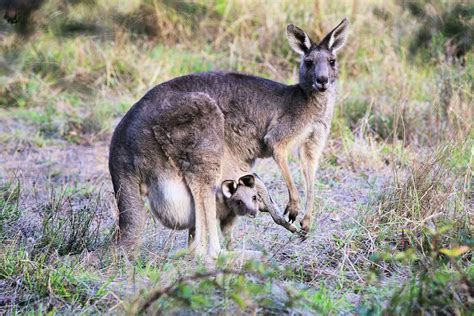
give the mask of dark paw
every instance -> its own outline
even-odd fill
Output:
[[[290,206],[290,203],[285,209],[284,214],[285,216],[288,212],[288,218],[290,223],[294,223],[297,217],[298,213],[298,209],[294,207]]]
[[[297,217],[298,213],[296,212],[290,212],[288,218],[289,218],[289,222],[294,223]]]

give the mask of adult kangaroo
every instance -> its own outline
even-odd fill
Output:
[[[257,77],[238,73],[215,72],[192,74],[170,80],[153,88],[128,111],[114,132],[110,148],[109,167],[119,210],[119,243],[127,246],[136,243],[143,225],[144,211],[139,189],[152,185],[162,190],[162,196],[178,206],[181,202],[180,196],[190,196],[195,210],[195,236],[190,250],[199,255],[206,254],[214,259],[220,251],[216,218],[216,188],[223,175],[232,175],[231,180],[249,173],[258,158],[273,157],[280,169],[288,187],[289,201],[284,213],[289,213],[289,220],[294,222],[298,214],[299,204],[298,192],[292,179],[288,165],[288,154],[291,149],[298,148],[304,174],[306,198],[305,215],[300,224],[305,231],[309,229],[313,212],[315,171],[329,132],[335,98],[337,73],[336,52],[344,45],[349,22],[345,18],[317,44],[304,31],[293,25],[286,27],[290,45],[301,57],[298,84],[288,85]]]

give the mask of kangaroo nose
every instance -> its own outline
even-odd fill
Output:
[[[319,76],[319,78],[318,76],[316,80],[317,82],[318,83],[324,85],[328,83],[328,77],[326,76]]]

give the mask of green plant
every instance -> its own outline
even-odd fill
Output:
[[[151,310],[159,313],[164,310],[178,312],[184,308],[188,308],[195,311],[205,311],[212,307],[224,310],[232,310],[236,308],[244,312],[256,311],[257,309],[270,313],[286,313],[295,308],[310,312],[323,313],[321,314],[333,313],[348,305],[344,298],[336,298],[323,286],[319,289],[303,289],[280,283],[277,276],[283,272],[279,267],[265,263],[249,261],[241,268],[232,268],[232,258],[220,257],[219,266],[216,270],[208,270],[199,267],[196,272],[183,274],[166,286],[159,286],[153,290],[141,292],[128,308],[129,313],[141,313]],[[282,293],[275,293],[277,287]]]
[[[21,187],[19,179],[12,180],[4,183],[0,183],[0,240],[8,230],[8,227],[12,225],[20,216],[20,211],[19,207],[21,192]]]
[[[422,229],[428,223],[437,227],[450,226],[449,234],[444,242],[449,243],[451,238],[456,238],[461,231],[468,231],[469,221],[466,210],[469,206],[469,191],[472,174],[468,165],[453,172],[449,165],[451,161],[451,154],[456,150],[456,146],[450,145],[432,152],[426,160],[415,162],[408,172],[406,178],[395,182],[381,197],[377,214],[377,222],[380,223],[381,229],[386,229],[389,233],[397,232],[397,235],[403,234],[403,240],[409,245],[424,249],[432,244],[431,235]],[[469,147],[469,143],[458,145],[465,150]],[[398,237],[392,236],[392,241],[399,243]]]
[[[95,221],[101,200],[100,194],[91,194],[86,192],[86,194],[77,194],[82,192],[77,191],[72,194],[68,193],[67,186],[57,194],[53,189],[49,203],[40,206],[40,214],[42,218],[42,231],[40,240],[36,243],[35,248],[39,251],[56,251],[59,255],[76,254],[80,253],[85,250],[91,250],[95,249],[100,245],[105,246],[108,242],[111,236],[111,231],[103,230],[99,222]],[[78,207],[73,200],[79,197],[83,198]]]
[[[470,268],[465,268],[465,264],[469,267],[470,247],[465,245],[461,246],[457,245],[450,248],[440,248],[439,241],[443,240],[441,232],[431,232],[435,242],[431,248],[422,253],[416,252],[412,249],[396,254],[395,259],[399,261],[418,262],[413,268],[416,272],[409,277],[392,295],[384,312],[391,315],[403,315],[408,313],[435,314],[450,314],[467,315],[473,306],[472,300],[474,296],[472,289],[474,288],[474,276]]]
[[[0,107],[8,108],[13,107],[25,107],[29,103],[32,94],[36,93],[37,86],[34,81],[30,81],[24,80],[19,79],[19,80],[10,81],[2,84],[0,88]]]
[[[48,309],[53,309],[59,310],[65,307],[69,304],[73,305],[77,304],[86,307],[99,301],[108,295],[109,291],[105,288],[110,284],[111,280],[101,283],[97,282],[97,277],[85,273],[84,268],[76,262],[57,258],[57,259],[52,258],[45,254],[38,255],[34,257],[22,247],[18,248],[14,247],[3,248],[0,254],[0,280],[4,282],[13,282],[13,288],[5,288],[5,295],[14,294],[12,304],[17,304],[19,310],[22,310],[22,302],[35,301],[40,301],[45,298],[48,298],[49,305]],[[95,306],[96,311],[103,309],[107,304],[103,302]]]

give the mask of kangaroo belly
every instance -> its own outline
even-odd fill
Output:
[[[188,229],[194,227],[195,223],[195,214],[194,203],[190,192],[186,184],[180,178],[172,178],[164,181],[150,184],[148,192],[148,197],[151,209],[153,213],[161,222],[165,226],[172,229]]]

